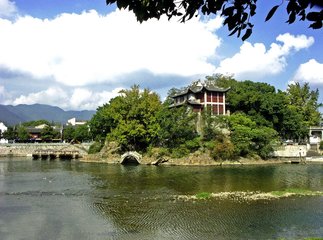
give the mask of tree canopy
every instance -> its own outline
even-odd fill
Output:
[[[226,25],[230,33],[230,36],[235,34],[243,40],[247,39],[252,34],[252,30],[254,25],[251,21],[251,17],[255,15],[257,8],[257,0],[181,0],[177,1],[173,0],[165,0],[161,1],[155,0],[106,0],[107,5],[108,4],[116,3],[119,9],[128,9],[134,12],[138,21],[142,22],[152,18],[156,18],[159,19],[162,15],[166,15],[169,19],[173,17],[180,17],[182,23],[199,14],[207,15],[214,14],[219,14],[225,18],[223,25]],[[295,22],[297,18],[301,21],[309,21],[309,27],[315,29],[321,29],[323,20],[323,4],[321,0],[290,0],[286,1],[282,1],[280,5],[275,5],[268,13],[265,22],[271,19],[279,7],[286,7],[287,15],[287,23],[291,24]]]
[[[206,78],[205,82],[225,88],[231,87],[226,98],[232,116],[214,116],[207,107],[200,115],[190,110],[189,105],[184,105],[180,107],[169,107],[172,101],[170,96],[166,97],[166,101],[162,104],[157,94],[147,89],[141,90],[135,85],[131,89],[121,91],[121,95],[114,98],[104,105],[98,108],[90,123],[90,130],[93,137],[100,141],[96,146],[97,150],[102,146],[104,138],[118,143],[122,150],[137,150],[143,153],[154,152],[156,147],[163,154],[176,158],[181,157],[198,150],[203,152],[207,149],[215,160],[232,159],[239,157],[259,156],[264,159],[270,157],[274,146],[281,140],[292,139],[298,141],[305,140],[308,136],[308,128],[319,123],[320,118],[318,98],[318,90],[311,90],[308,83],[302,84],[298,83],[290,84],[286,91],[281,91],[266,83],[247,81],[240,82],[230,76],[214,75]],[[169,94],[173,94],[176,89],[170,89]]]
[[[259,126],[263,126],[272,128],[277,131],[282,139],[294,139],[296,140],[303,139],[307,136],[309,127],[318,125],[320,120],[320,113],[318,108],[322,105],[318,103],[319,92],[318,89],[314,90],[311,90],[308,83],[301,84],[299,83],[290,84],[285,92],[278,90],[278,91],[272,86],[266,83],[255,82],[251,81],[244,81],[240,82],[235,80],[231,77],[228,77],[221,75],[208,76],[208,81],[214,81],[218,86],[223,87],[231,86],[231,90],[228,92],[227,99],[232,113],[242,112],[246,115]]]
[[[118,142],[123,149],[132,150],[142,150],[147,148],[152,142],[156,141],[159,129],[159,125],[156,118],[156,115],[160,108],[161,104],[159,97],[156,93],[152,92],[148,89],[140,90],[139,86],[135,85],[130,90],[121,90],[121,95],[114,98],[108,103],[98,108],[97,112],[93,117],[90,124],[91,131],[94,136],[98,131],[102,139],[105,135],[110,140]]]

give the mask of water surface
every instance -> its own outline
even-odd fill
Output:
[[[298,188],[316,191],[323,191],[323,165],[232,166],[228,167],[157,166],[129,166],[57,161],[37,161],[15,158],[1,158],[0,163],[0,239],[133,239],[303,239],[309,237],[323,237],[323,196],[295,196],[272,200],[242,201],[244,200],[218,199],[183,201],[176,199],[178,195],[193,195],[203,192],[218,192],[253,191],[269,192],[293,188]]]

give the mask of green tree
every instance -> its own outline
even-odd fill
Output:
[[[105,141],[107,134],[111,133],[112,129],[116,127],[116,122],[113,116],[111,104],[114,105],[118,105],[119,98],[118,97],[111,100],[110,103],[107,103],[102,106],[98,107],[96,112],[93,116],[89,124],[90,128],[90,132],[94,140],[100,142],[101,144]]]
[[[160,126],[158,134],[159,138],[159,145],[168,148],[178,148],[179,146],[184,144],[195,139],[198,135],[196,131],[196,115],[193,113],[187,110],[187,106],[184,106],[176,108],[169,108],[169,103],[165,102],[160,110],[157,115],[158,121]]]
[[[22,123],[21,125],[25,127],[33,127],[38,126],[44,124],[49,126],[50,125],[51,125],[49,121],[45,120],[33,120],[35,121],[30,121]]]
[[[231,131],[231,140],[235,147],[236,155],[241,156],[246,156],[256,154],[263,158],[267,158],[273,150],[273,144],[279,134],[273,129],[269,127],[262,126],[258,126],[251,118],[242,113],[237,113],[230,116],[228,120],[229,122],[229,127]]]
[[[52,126],[48,126],[48,125],[44,127],[41,132],[41,136],[42,140],[49,141],[54,139],[59,138],[59,132],[57,132]]]
[[[217,85],[225,88],[230,86],[231,88],[227,95],[227,101],[229,105],[231,113],[242,112],[252,119],[258,126],[264,126],[275,129],[283,139],[304,139],[307,135],[307,129],[309,125],[309,119],[316,120],[311,122],[317,122],[319,118],[319,114],[317,110],[318,106],[321,106],[317,103],[318,95],[318,91],[310,91],[307,83],[303,88],[299,84],[295,86],[291,85],[290,90],[286,92],[276,91],[274,87],[269,85],[270,84],[248,81],[239,82],[235,80],[230,76],[215,75],[206,78],[209,81],[213,81]],[[300,101],[300,99],[308,99],[305,101]],[[300,95],[303,91],[303,96]]]
[[[26,141],[30,138],[29,133],[28,133],[26,128],[23,126],[18,126],[17,129],[17,136],[20,141]]]
[[[138,85],[134,85],[130,90],[124,90],[120,92],[121,95],[114,98],[107,104],[99,108],[91,121],[90,127],[93,135],[107,136],[108,140],[117,141],[124,150],[144,150],[151,144],[156,142],[158,137],[159,125],[155,114],[159,111],[161,104],[159,97],[156,93],[152,92],[148,89],[140,90]]]
[[[200,124],[201,133],[200,131],[202,141],[205,143],[216,140],[219,142],[223,142],[224,140],[224,136],[222,132],[222,130],[226,128],[226,117],[224,116],[216,116],[212,114],[212,109],[208,107],[204,109],[205,110],[201,113],[201,117],[199,122]]]
[[[305,125],[309,127],[310,126],[316,126],[319,124],[320,120],[320,113],[317,109],[322,105],[318,103],[319,93],[318,89],[314,90],[310,89],[309,83],[304,83],[302,86],[298,81],[297,83],[288,85],[287,94],[289,101],[290,105],[295,106],[297,111],[301,114]]]
[[[247,39],[252,33],[253,25],[251,22],[251,18],[256,14],[257,6],[257,0],[207,0],[203,1],[191,0],[178,0],[180,1],[170,0],[161,1],[145,0],[136,1],[130,0],[106,0],[107,5],[108,4],[116,3],[119,9],[128,9],[134,12],[138,21],[142,22],[152,18],[156,18],[159,19],[162,15],[166,15],[169,19],[175,16],[180,17],[182,22],[184,22],[199,14],[208,15],[221,15],[225,19],[222,25],[227,25],[230,35],[237,34],[237,37],[242,36],[242,40]],[[313,8],[313,6],[317,5],[321,7],[323,6],[322,2],[318,0],[311,0],[307,1],[301,0],[290,0],[274,6],[269,11],[265,21],[268,21],[274,14],[276,10],[280,7],[286,8],[288,17],[287,23],[291,24],[298,18],[303,21],[305,20],[310,23],[309,28],[318,29],[322,28],[323,15],[321,9],[317,8]]]
[[[15,140],[17,137],[17,133],[14,127],[9,126],[6,131],[2,133],[3,138],[7,139],[8,140]]]
[[[82,125],[80,125],[75,128],[74,133],[74,139],[81,142],[88,141],[90,141],[92,138],[89,130],[89,126],[86,124]]]
[[[68,126],[64,128],[63,131],[63,139],[68,142],[71,142],[74,138],[75,131],[74,127],[70,126]]]

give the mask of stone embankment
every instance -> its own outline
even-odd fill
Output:
[[[0,144],[0,157],[12,156],[23,157],[29,156],[31,157],[34,152],[37,151],[43,150],[62,151],[78,151],[80,157],[86,156],[88,150],[90,146],[91,145],[87,143],[85,144],[79,144],[57,143],[35,143],[25,144],[15,143],[13,144]]]

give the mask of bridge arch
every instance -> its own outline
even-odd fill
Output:
[[[124,153],[121,157],[121,159],[120,163],[123,164],[141,164],[141,161],[142,157],[139,153],[132,151]]]

